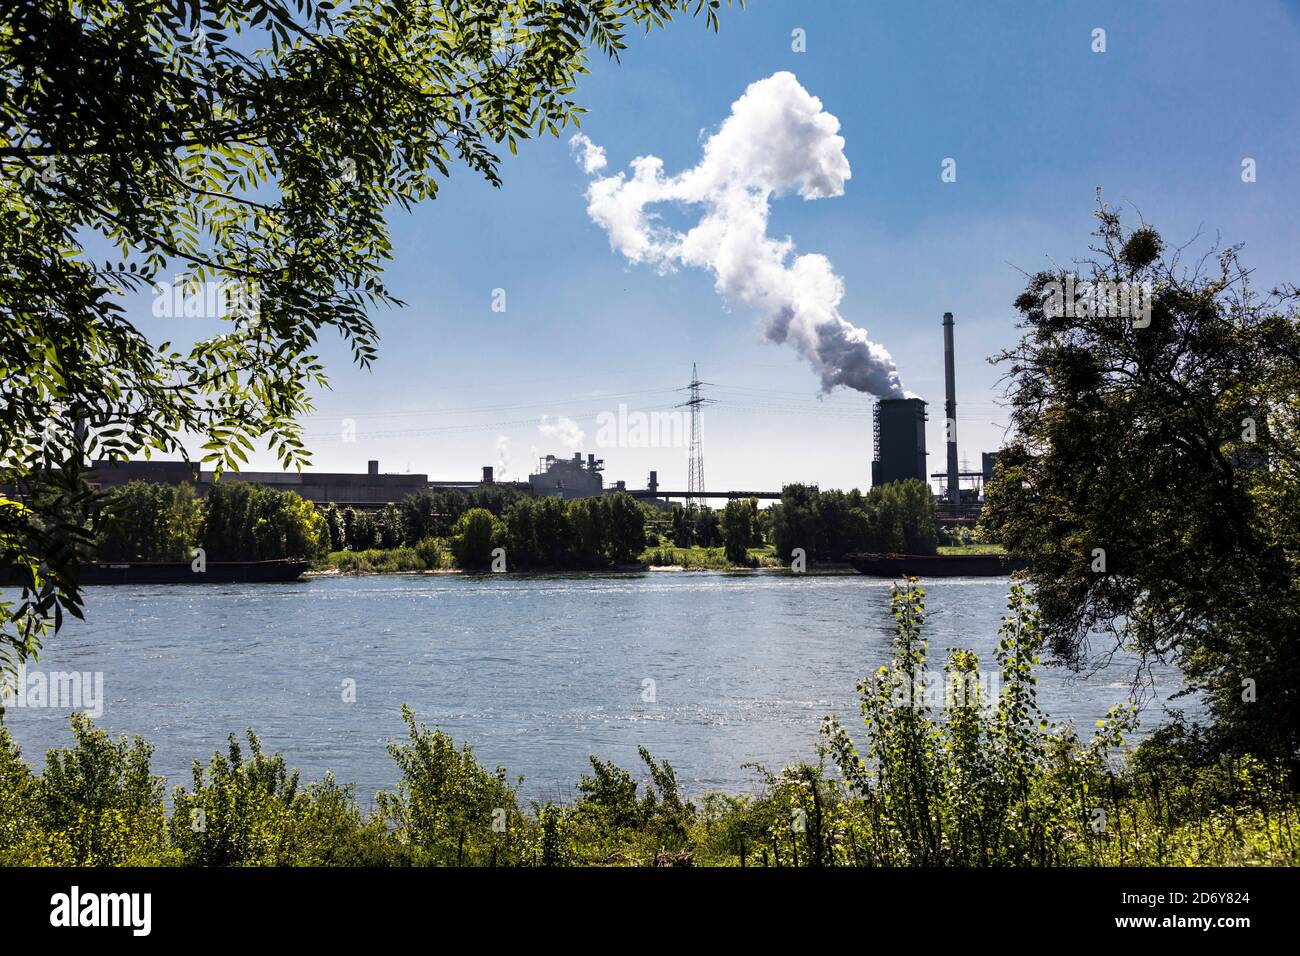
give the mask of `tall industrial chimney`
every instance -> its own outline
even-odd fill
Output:
[[[945,350],[946,395],[945,410],[945,424],[947,451],[947,493],[949,502],[954,505],[960,504],[960,497],[956,427],[956,410],[955,387],[953,313],[945,312],[943,319]]]

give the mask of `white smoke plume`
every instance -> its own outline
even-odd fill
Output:
[[[631,162],[632,173],[594,178],[587,192],[589,216],[608,233],[612,247],[634,263],[648,263],[667,274],[679,264],[712,270],[719,294],[745,302],[762,312],[768,340],[792,345],[818,372],[823,393],[842,386],[882,397],[904,397],[894,361],[884,347],[869,340],[866,331],[844,319],[838,309],[845,289],[824,254],[795,255],[793,239],[773,239],[767,233],[770,200],[794,192],[806,200],[840,196],[851,173],[836,117],[824,111],[820,100],[807,92],[792,73],[780,72],[751,84],[732,106],[731,114],[705,143],[698,165],[674,176],[665,176],[662,159],[642,155]],[[702,206],[703,215],[685,234],[666,227],[647,206],[663,202]],[[606,164],[604,150],[580,134],[571,139],[571,147],[587,174],[598,174]]]
[[[497,452],[497,458],[495,472],[496,477],[503,479],[507,477],[511,456],[510,450],[511,440],[509,436],[497,436],[495,445]]]
[[[561,445],[570,450],[580,450],[585,434],[575,421],[565,416],[558,416],[552,417],[543,415],[539,423],[538,430],[541,435],[558,441]]]

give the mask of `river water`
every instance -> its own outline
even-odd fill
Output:
[[[775,768],[813,755],[822,715],[837,713],[861,740],[855,684],[890,657],[890,582],[857,575],[793,575],[783,572],[651,572],[642,574],[577,576],[451,575],[325,577],[288,584],[110,587],[87,588],[87,622],[72,622],[53,638],[29,672],[103,672],[103,712],[96,723],[115,734],[142,735],[154,746],[154,769],[174,784],[189,784],[192,761],[224,748],[226,735],[254,727],[268,751],[280,750],[310,780],[332,768],[368,804],[375,790],[396,784],[396,771],[384,744],[404,735],[400,705],[472,747],[482,762],[525,776],[524,795],[568,798],[591,753],[638,772],[637,745],[671,761],[686,792],[756,790],[756,774],[741,765],[753,761]],[[1009,581],[971,578],[929,581],[927,630],[932,665],[940,665],[949,647],[969,647],[990,668]],[[1132,663],[1121,661],[1084,679],[1047,667],[1040,674],[1040,704],[1055,719],[1072,719],[1086,732],[1111,706],[1128,700]],[[70,742],[66,709],[10,707],[5,720],[29,762],[42,763],[46,749]],[[1172,672],[1157,671],[1160,701],[1178,688]],[[1159,721],[1158,704],[1143,716],[1148,727]]]

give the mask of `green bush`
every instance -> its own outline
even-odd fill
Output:
[[[20,750],[4,726],[0,724],[0,866],[52,865],[71,862],[71,851],[64,840],[57,849],[50,846],[48,837],[42,824],[38,804],[39,800],[40,780],[21,758]]]
[[[452,540],[452,549],[459,567],[468,570],[482,570],[488,568],[493,560],[491,552],[505,541],[505,526],[486,509],[476,508],[468,511],[457,521]]]
[[[166,817],[163,800],[166,781],[150,772],[152,747],[139,737],[130,742],[124,737],[113,740],[104,731],[94,727],[86,715],[77,712],[69,718],[75,742],[71,749],[49,751],[44,772],[29,792],[33,805],[28,819],[37,822],[56,862],[80,866],[149,865],[166,860]]]
[[[403,776],[396,791],[377,794],[380,816],[416,863],[442,865],[508,865],[525,859],[528,848],[523,815],[503,767],[491,772],[479,764],[468,745],[458,751],[450,737],[417,722],[413,713],[404,706],[401,714],[409,732],[406,743],[391,743],[388,750]]]
[[[173,840],[187,865],[217,866],[272,865],[286,861],[286,848],[294,817],[304,811],[305,798],[298,793],[298,774],[289,771],[282,756],[266,757],[257,738],[250,730],[247,734],[251,757],[246,760],[238,740],[230,735],[227,755],[214,754],[205,770],[196,760],[193,769],[193,790],[178,787],[172,821]]]
[[[384,865],[404,862],[379,817],[367,818],[356,805],[353,787],[339,785],[329,772],[321,782],[300,787],[298,772],[289,768],[282,754],[266,755],[255,733],[247,731],[248,756],[232,734],[226,755],[214,754],[206,770],[195,762],[193,789],[177,788],[171,825],[172,842],[185,866],[279,866]]]
[[[432,570],[447,569],[454,566],[454,557],[445,540],[437,537],[428,537],[420,540],[414,547],[415,554],[426,569]]]

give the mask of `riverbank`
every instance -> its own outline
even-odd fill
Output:
[[[786,567],[776,555],[772,545],[747,549],[747,560],[744,564],[728,561],[723,548],[655,546],[643,549],[636,562],[585,567],[529,567],[525,569],[512,568],[508,552],[503,552],[502,559],[506,570],[525,570],[538,573],[655,571],[666,570],[780,570]],[[435,541],[411,547],[357,551],[334,551],[314,563],[309,575],[336,574],[457,573],[465,570],[457,567],[451,548]],[[835,562],[818,562],[818,571],[843,570],[852,571],[851,565]]]
[[[508,552],[503,556],[506,571],[523,570],[529,573],[584,573],[654,571],[789,571],[790,567],[778,558],[771,544],[747,549],[746,563],[728,561],[723,548],[655,546],[646,548],[635,563],[584,568],[570,567],[511,569]],[[360,551],[336,551],[317,561],[305,576],[314,577],[333,575],[482,573],[458,568],[449,549],[443,547],[403,548]],[[961,546],[939,546],[938,552],[941,556],[1005,554],[999,545],[974,544]],[[806,564],[804,571],[815,574],[853,574],[858,572],[850,562],[819,560]]]

